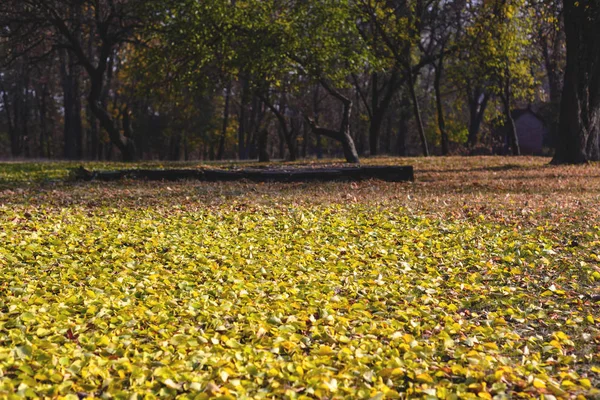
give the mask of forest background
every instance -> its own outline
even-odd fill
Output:
[[[213,0],[208,2],[136,0],[6,0],[0,7],[0,157],[109,160],[157,159],[161,160],[288,159],[344,156],[355,163],[361,156],[439,154],[520,154],[513,117],[516,109],[527,109],[539,116],[548,128],[543,152],[548,155],[556,148],[561,95],[566,63],[565,4],[555,0],[411,0],[293,1]],[[593,18],[596,5],[582,3],[581,12]]]

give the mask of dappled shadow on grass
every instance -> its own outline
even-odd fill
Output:
[[[462,166],[456,167],[452,164],[449,165],[453,165],[453,167],[443,168],[445,167],[431,168],[417,168],[417,172],[422,173],[438,173],[457,174],[469,172],[489,172],[493,173],[502,172],[527,171],[538,170],[544,170],[548,168],[552,168],[553,166],[546,164],[512,164],[494,165],[484,166],[468,164]]]
[[[416,181],[412,183],[391,183],[373,180],[359,182],[269,183],[232,182],[212,183],[194,181],[160,182],[143,182],[127,180],[109,183],[93,182],[87,183],[47,180],[36,180],[38,175],[48,176],[63,174],[73,163],[45,163],[40,166],[23,166],[22,170],[16,165],[0,166],[0,204],[42,205],[99,207],[116,207],[139,208],[158,206],[165,207],[165,201],[173,207],[219,207],[230,204],[270,204],[275,207],[296,204],[339,204],[356,203],[404,207],[441,215],[453,215],[466,204],[483,204],[506,210],[518,218],[526,201],[535,202],[533,213],[546,209],[555,210],[564,207],[576,213],[586,212],[594,217],[598,216],[597,205],[600,201],[600,165],[574,166],[550,166],[547,159],[528,157],[451,157],[447,158],[387,159],[367,160],[366,165],[378,165],[374,162],[401,165],[414,164]],[[113,164],[89,163],[90,168],[116,168]],[[3,186],[7,176],[13,176],[11,185]],[[153,163],[157,167],[170,167],[160,164]],[[313,165],[324,165],[324,161]],[[184,167],[194,167],[188,163]]]

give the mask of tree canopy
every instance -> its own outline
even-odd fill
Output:
[[[13,157],[28,156],[80,158],[111,158],[116,148],[124,159],[147,158],[233,158],[276,157],[293,159],[312,155],[344,155],[347,161],[356,162],[364,155],[466,152],[539,152],[543,148],[521,148],[513,113],[526,108],[543,117],[550,132],[542,145],[551,150],[559,131],[555,126],[568,38],[581,34],[563,27],[563,3],[556,0],[505,0],[479,1],[403,0],[299,1],[217,0],[206,1],[106,0],[5,0],[0,7],[0,51],[2,55],[0,78],[0,137]],[[586,19],[577,26],[589,30],[584,37],[596,36],[594,2],[572,3],[565,1],[565,16],[571,20]],[[595,86],[594,72],[584,72],[583,85]],[[575,68],[586,68],[583,56],[573,56]],[[566,125],[561,125],[560,137],[565,139]],[[572,160],[559,154],[555,160]]]

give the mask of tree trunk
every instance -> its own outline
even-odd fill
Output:
[[[469,118],[468,135],[467,146],[473,148],[479,143],[479,133],[481,125],[490,97],[481,87],[475,87],[473,90],[469,84],[467,90],[467,95],[469,111]]]
[[[280,159],[285,159],[285,132],[284,134],[283,129],[280,124],[277,130],[279,140],[278,145],[278,154]]]
[[[49,145],[48,131],[47,122],[47,100],[49,96],[47,84],[43,83],[38,88],[39,91],[38,96],[38,111],[40,128],[39,135],[39,141],[40,149],[39,153],[42,158],[50,158]]]
[[[97,69],[94,74],[90,74],[90,93],[88,97],[89,106],[91,111],[98,120],[101,126],[108,134],[112,143],[118,148],[122,155],[123,161],[135,161],[137,157],[135,145],[133,140],[121,134],[114,122],[112,118],[100,103],[100,98],[102,93],[104,74],[102,69]]]
[[[383,117],[382,113],[377,112],[379,104],[379,100],[378,77],[377,73],[373,73],[371,81],[372,90],[371,101],[371,110],[373,110],[369,127],[369,147],[370,155],[374,156],[378,155],[379,140],[379,136]]]
[[[183,144],[183,153],[184,161],[189,161],[190,157],[190,149],[189,142],[187,134],[184,133]]]
[[[352,101],[330,85],[326,80],[322,79],[319,81],[323,87],[328,93],[342,102],[343,106],[342,122],[339,131],[332,131],[325,129],[319,129],[315,124],[311,124],[316,134],[324,134],[341,142],[345,158],[348,163],[359,163],[359,157],[353,139],[351,135],[350,126],[352,106]]]
[[[539,35],[538,40],[541,44],[548,84],[550,103],[550,111],[547,116],[548,120],[546,121],[549,128],[549,139],[548,144],[554,148],[556,147],[560,110],[560,102],[562,86],[562,78],[564,75],[564,68],[562,65],[562,58],[564,54],[563,48],[565,39],[564,33],[564,29],[561,28],[549,34],[542,29],[539,30]]]
[[[309,127],[305,122],[302,126],[303,137],[302,144],[302,153],[301,155],[304,160],[307,156],[308,147],[309,133]]]
[[[218,150],[217,155],[217,160],[222,160],[224,155],[225,146],[225,142],[227,133],[229,117],[230,91],[231,93],[231,83],[230,81],[225,89],[225,100],[223,116],[223,121],[221,134],[219,140]]]
[[[581,163],[600,160],[600,7],[600,3],[596,0],[563,0],[567,53],[567,59],[561,104],[558,143],[553,163]]]
[[[373,74],[372,81],[372,95],[369,130],[369,136],[370,154],[375,155],[379,154],[380,136],[382,125],[394,95],[398,89],[403,80],[399,79],[399,70],[394,66],[388,80],[384,82],[383,86],[380,90],[385,92],[381,97],[378,85],[378,78],[377,74]]]
[[[11,153],[13,157],[17,157],[21,155],[22,151],[22,136],[21,125],[22,123],[21,118],[21,114],[20,110],[22,106],[22,101],[20,92],[23,89],[19,86],[17,87],[21,90],[15,91],[13,103],[13,123],[12,134],[10,135],[11,143]]]
[[[179,161],[180,159],[181,141],[181,137],[179,133],[175,133],[170,136],[169,143],[169,161]],[[208,157],[210,159],[212,159],[211,155],[212,149],[212,143],[209,148]]]
[[[315,125],[319,125],[320,109],[320,101],[319,96],[321,84],[317,84],[314,89],[313,102],[313,109],[314,121]],[[320,134],[316,134],[316,141],[315,145],[316,155],[319,160],[323,158],[323,153],[322,138]]]
[[[373,113],[369,126],[369,147],[371,156],[375,156],[379,154],[379,150],[380,134],[383,121],[384,117],[384,113],[378,111]]]
[[[81,159],[82,155],[82,132],[81,109],[80,68],[73,55],[64,50],[60,52],[60,66],[63,94],[64,124],[64,158],[72,160]]]
[[[243,160],[247,159],[246,148],[247,123],[247,119],[249,99],[249,84],[248,79],[244,78],[242,82],[242,88],[240,109],[238,129],[238,159]]]
[[[287,143],[288,148],[290,156],[290,161],[296,161],[298,158],[298,143],[297,138],[299,134],[300,130],[300,124],[297,118],[290,118],[290,124],[289,135]]]
[[[11,155],[16,158],[20,153],[20,148],[18,132],[16,125],[16,113],[14,114],[15,118],[13,118],[12,108],[18,108],[15,103],[17,102],[17,95],[13,96],[14,100],[12,106],[10,101],[9,94],[6,89],[2,87],[3,104],[3,108],[6,114],[11,151]]]
[[[263,116],[262,107],[262,101],[259,96],[253,95],[251,103],[251,110],[249,119],[248,123],[248,127],[246,131],[246,157],[250,159],[254,159],[258,157],[257,148],[257,144],[260,127],[262,120]]]
[[[351,135],[350,125],[350,121],[352,105],[351,101],[347,100],[344,104],[344,109],[342,121],[341,132],[342,135],[341,140],[343,148],[346,161],[350,163],[359,163],[359,157],[357,152],[355,146],[353,139]]]
[[[264,129],[259,132],[258,139],[258,154],[259,162],[268,162],[271,160],[270,159],[268,151],[268,129]]]
[[[430,155],[426,138],[419,105],[418,99],[416,94],[414,78],[409,68],[408,73],[408,84],[413,106],[413,109],[415,120],[421,141],[423,155],[427,157]]]
[[[407,155],[406,140],[408,135],[410,112],[410,99],[408,95],[404,89],[400,96],[399,123],[397,137],[397,141],[396,145],[397,155],[403,157]]]
[[[91,111],[89,104],[86,108],[86,113],[89,126],[90,146],[89,151],[89,155],[90,159],[95,160],[100,160],[101,158],[100,139],[98,127],[97,120],[95,116]]]
[[[517,131],[515,123],[511,112],[512,106],[511,79],[510,69],[507,66],[505,70],[505,75],[504,90],[501,96],[502,101],[504,105],[504,111],[508,129],[507,133],[508,137],[508,143],[513,155],[520,155],[520,149]]]
[[[25,73],[24,78],[24,82],[23,87],[25,90],[23,97],[23,102],[20,108],[21,114],[20,118],[21,124],[21,144],[23,153],[26,158],[30,157],[30,143],[31,139],[29,136],[29,124],[30,108],[29,99],[30,93],[29,86],[30,80],[29,73]]]
[[[515,123],[511,113],[510,92],[509,94],[507,89],[501,97],[504,107],[504,112],[506,121],[505,125],[507,141],[508,148],[512,151],[512,154],[517,156],[520,155],[520,148],[519,143],[518,136]]]
[[[449,139],[448,134],[446,130],[445,123],[441,93],[440,84],[441,86],[441,79],[443,68],[443,57],[440,56],[439,60],[437,65],[434,65],[435,70],[434,87],[438,120],[438,128],[440,132],[441,138],[441,145],[442,155],[448,155],[449,151]]]
[[[280,157],[284,159],[284,147],[282,146],[284,142],[287,147],[290,161],[296,161],[297,157],[297,147],[296,142],[297,130],[292,120],[289,124],[285,116],[286,110],[286,100],[284,96],[277,108],[269,99],[261,95],[261,99],[273,113],[279,122],[280,150]]]

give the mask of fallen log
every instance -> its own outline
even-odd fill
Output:
[[[364,166],[358,167],[293,168],[282,169],[255,169],[251,168],[236,170],[198,169],[134,169],[110,171],[90,171],[82,167],[73,170],[73,175],[76,180],[93,181],[114,181],[122,179],[157,181],[169,181],[187,179],[213,182],[247,180],[255,182],[298,182],[321,181],[352,181],[370,179],[378,179],[391,182],[414,181],[414,171],[412,166]]]

